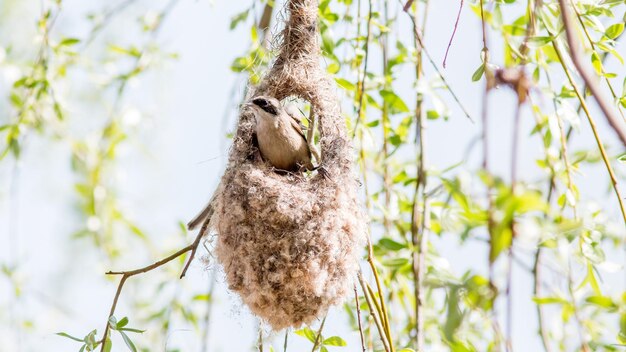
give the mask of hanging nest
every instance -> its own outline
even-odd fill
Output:
[[[318,173],[307,177],[280,173],[257,157],[259,153],[254,142],[255,118],[248,110],[242,108],[229,158],[229,162],[213,201],[214,209],[211,226],[218,233],[215,253],[225,272],[229,288],[238,293],[245,304],[275,330],[307,324],[326,313],[331,306],[342,303],[351,290],[366,233],[366,219],[357,199],[358,184],[352,169],[352,151],[335,91],[334,83],[319,66],[320,55],[317,26],[317,0],[293,0],[288,2],[289,17],[280,38],[280,53],[271,70],[250,96],[269,95],[281,100],[292,95],[311,103],[311,117],[316,116],[319,122],[321,161],[329,177],[325,177]]]

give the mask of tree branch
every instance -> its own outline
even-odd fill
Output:
[[[359,332],[362,349],[363,352],[366,352],[364,336],[361,320],[361,313],[360,306],[356,284],[353,287],[355,298],[356,309],[357,313],[357,317]]]
[[[464,1],[465,0],[461,0],[460,3],[459,8],[454,26],[453,32],[451,36],[447,47],[446,50],[443,62],[443,68],[446,68],[446,63],[450,47],[451,47],[454,38],[457,31],[461,13],[463,7]]]
[[[101,352],[105,352],[104,351],[110,328],[109,318],[114,315],[117,304],[126,280],[133,276],[151,271],[173,260],[190,251],[191,251],[188,261],[183,270],[180,278],[183,278],[190,264],[193,259],[201,239],[207,231],[210,219],[211,218],[207,218],[193,243],[179,250],[173,254],[150,265],[138,269],[126,271],[108,271],[105,275],[121,275],[122,277],[118,285],[110,310],[103,336],[101,340]]]
[[[576,43],[576,39],[573,32],[573,23],[570,11],[565,0],[559,0],[561,8],[561,14],[568,44],[571,58],[574,65],[586,84],[606,118],[609,124],[615,132],[624,146],[626,146],[626,131],[620,123],[617,115],[610,102],[602,95],[596,78],[583,64],[583,59]]]

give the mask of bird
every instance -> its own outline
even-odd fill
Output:
[[[283,107],[277,98],[266,96],[258,96],[245,105],[252,110],[256,121],[256,134],[259,150],[262,158],[278,170],[294,172],[311,171],[315,170],[311,160],[311,149],[301,128],[300,121],[295,115],[294,109],[289,107]]]
[[[314,167],[311,160],[311,148],[308,143],[300,125],[300,121],[297,117],[297,107],[288,105],[284,108],[276,98],[267,96],[259,96],[244,104],[244,108],[250,108],[254,114],[256,125],[255,132],[260,153],[262,158],[278,170],[292,172],[312,171],[317,170],[327,177],[325,170],[321,167]],[[216,197],[221,191],[221,182],[212,198],[199,214],[194,217],[187,225],[188,230],[193,230],[213,216]]]

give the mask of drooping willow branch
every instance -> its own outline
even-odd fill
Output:
[[[462,10],[464,2],[465,1],[461,0],[460,3],[459,8],[455,22],[452,35],[451,36],[447,47],[445,53],[443,63],[443,67],[446,68],[446,63],[449,52],[451,46],[458,28],[459,20],[460,22],[460,17]]]
[[[552,40],[552,45],[558,57],[563,70],[567,77],[569,82],[573,89],[587,118],[591,128],[603,161],[609,175],[615,193],[618,201],[624,222],[626,223],[626,206],[620,191],[616,177],[600,136],[597,127],[583,96],[582,92],[581,92],[564,62],[564,57],[555,39]],[[591,87],[588,84],[587,87]]]
[[[576,42],[573,31],[573,22],[569,8],[564,0],[559,0],[561,10],[561,14],[571,58],[574,65],[586,84],[606,118],[608,122],[619,138],[624,146],[626,146],[626,131],[620,123],[620,120],[609,102],[600,91],[600,88],[596,79],[583,63],[583,59]],[[626,222],[626,213],[624,215]]]
[[[412,255],[412,265],[414,285],[415,311],[415,346],[417,351],[423,351],[425,342],[425,320],[424,308],[425,292],[424,281],[426,270],[426,254],[428,242],[429,201],[426,190],[427,183],[426,164],[426,137],[425,133],[426,123],[422,110],[423,97],[418,92],[416,99],[415,115],[417,132],[416,136],[419,147],[419,154],[416,161],[418,165],[417,178],[414,192],[411,222],[411,233],[412,243],[414,247]],[[412,23],[413,27],[414,41],[417,51],[417,59],[415,67],[416,80],[421,80],[423,72],[423,48],[419,44],[419,30],[415,15],[407,12],[413,19]],[[426,0],[424,10],[425,14],[422,26],[422,37],[424,34],[426,15],[429,4]],[[420,197],[422,201],[421,209],[418,205]],[[421,212],[421,221],[417,220]]]

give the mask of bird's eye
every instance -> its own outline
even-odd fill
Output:
[[[258,106],[263,108],[264,107],[268,106],[268,102],[265,99],[259,98],[253,100],[253,103]]]

